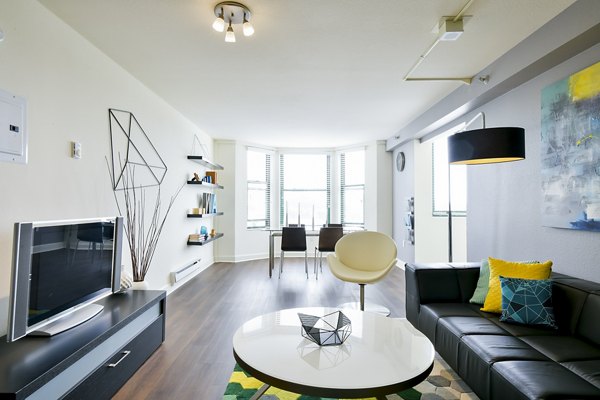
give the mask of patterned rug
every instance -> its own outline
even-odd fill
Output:
[[[401,399],[408,400],[478,400],[478,398],[454,371],[440,357],[436,355],[433,369],[429,377],[424,381],[412,388],[395,394],[387,395],[387,400],[397,400]],[[247,400],[264,384],[251,376],[236,365],[229,381],[223,400]],[[261,400],[336,400],[298,394],[271,387],[261,398]],[[367,400],[375,400],[374,397]]]

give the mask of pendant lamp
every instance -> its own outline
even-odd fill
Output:
[[[460,132],[448,137],[448,159],[450,164],[468,164],[466,165],[496,163],[516,161],[525,159],[525,142],[524,129],[519,127],[493,127]]]

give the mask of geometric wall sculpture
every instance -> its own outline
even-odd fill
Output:
[[[135,117],[131,112],[115,109],[108,109],[111,146],[112,176],[113,190],[124,190],[123,183],[124,175],[129,174],[124,178],[135,177],[135,187],[139,188],[143,187],[158,186],[162,183],[167,171],[167,166]]]

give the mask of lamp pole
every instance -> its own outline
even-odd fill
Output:
[[[453,261],[453,245],[452,220],[451,197],[451,180],[450,178],[451,174],[450,172],[451,164],[448,164],[448,260],[451,264]]]

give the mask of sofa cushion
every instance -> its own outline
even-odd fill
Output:
[[[502,399],[590,399],[600,399],[600,389],[596,387],[561,365],[550,361],[512,360],[496,362],[492,365],[491,376],[491,398]]]
[[[459,347],[458,356],[458,372],[468,385],[482,398],[489,398],[490,394],[490,376],[491,365],[497,361],[510,360],[547,360],[549,359],[522,341],[512,336],[500,335],[467,335],[462,337]]]
[[[449,316],[467,316],[476,317],[480,314],[474,309],[478,306],[471,305],[467,303],[432,303],[430,304],[421,305],[421,309],[418,318],[418,329],[422,332],[435,344],[435,333],[439,318]]]
[[[489,334],[490,335],[507,335],[508,333],[500,327],[489,320],[478,317],[450,316],[439,319],[439,328],[443,328],[448,330],[459,338],[465,335],[470,335],[474,334],[483,335]]]
[[[528,325],[539,325],[556,328],[553,308],[552,303],[552,280],[536,280],[512,278],[507,278],[500,276],[502,299],[502,312],[499,321],[516,323]]]
[[[572,336],[524,336],[519,338],[555,362],[563,362],[580,360],[600,359],[600,348],[593,346],[585,341]]]
[[[549,328],[541,326],[525,325],[521,325],[508,323],[499,321],[498,316],[494,314],[494,318],[489,318],[489,320],[496,324],[506,331],[511,335],[518,337],[525,336],[556,336],[560,335],[558,330]]]
[[[583,306],[583,307],[576,330],[576,333],[591,342],[599,346],[600,346],[600,323],[598,319],[600,318],[600,295],[593,294],[589,294]]]
[[[479,334],[504,335],[508,333],[489,320],[479,317],[448,316],[440,318],[437,327],[434,344],[437,351],[453,369],[458,370],[458,360],[459,342],[464,335]]]
[[[547,279],[550,277],[552,262],[548,261],[543,263],[535,264],[518,263],[501,260],[490,257],[489,259],[490,269],[489,288],[482,311],[501,313],[501,292],[499,276],[528,279]]]
[[[600,358],[595,360],[575,361],[561,363],[562,365],[597,387],[600,388]]]

